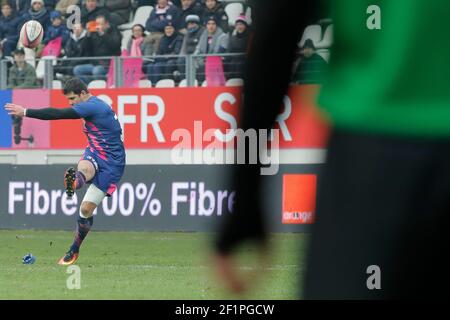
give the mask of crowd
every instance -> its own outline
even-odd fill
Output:
[[[251,33],[250,23],[243,12],[231,27],[222,1],[214,0],[86,0],[2,0],[0,22],[0,57],[16,61],[17,52],[21,53],[19,39],[20,30],[25,21],[38,20],[44,28],[44,38],[41,44],[35,51],[36,59],[46,55],[46,47],[50,44],[54,47],[54,40],[59,40],[60,49],[56,50],[58,57],[76,58],[89,57],[93,58],[83,61],[63,60],[53,67],[56,75],[76,75],[88,83],[92,80],[105,79],[110,65],[110,59],[95,58],[118,56],[122,55],[125,49],[129,56],[142,57],[144,62],[142,68],[143,73],[153,84],[163,78],[172,78],[177,81],[185,78],[185,62],[181,55],[191,54],[236,53],[246,53]],[[144,25],[136,24],[131,27],[132,35],[125,48],[121,46],[123,34],[118,27],[130,21],[130,16],[139,6],[154,6]],[[235,77],[240,75],[238,66],[243,64],[242,58],[224,58],[224,71]],[[73,11],[67,10],[72,4],[81,7],[81,21],[73,23],[69,29],[67,23],[71,18]],[[200,81],[204,74],[204,61],[198,61],[196,65]],[[35,78],[34,80],[26,83],[37,83]],[[13,67],[18,68],[15,61]],[[15,85],[10,81],[10,87]]]
[[[27,72],[22,74],[30,75],[34,73],[27,66],[17,65],[17,51],[21,55],[19,36],[20,29],[25,22],[31,20],[38,20],[44,28],[44,38],[41,44],[34,52],[36,59],[48,54],[46,46],[56,47],[54,41],[59,40],[56,51],[51,51],[53,56],[71,58],[85,58],[81,61],[61,60],[54,67],[54,75],[60,77],[76,75],[87,83],[93,80],[106,80],[111,66],[111,60],[104,57],[122,56],[125,51],[128,56],[142,57],[142,77],[150,80],[153,85],[161,79],[172,79],[178,82],[186,77],[186,65],[185,56],[191,54],[200,55],[230,53],[246,53],[252,36],[251,23],[243,13],[231,24],[223,2],[216,0],[55,0],[2,0],[0,22],[0,58],[14,60],[14,69],[10,67],[10,74],[26,67]],[[323,69],[326,62],[315,53],[314,45],[310,40],[299,50],[298,71],[294,70],[294,82],[305,83],[304,78]],[[129,22],[137,8],[150,5],[154,7],[144,24],[131,25],[132,34],[125,46],[122,39],[125,32],[118,27]],[[224,73],[227,78],[243,78],[244,55],[222,57]],[[205,80],[205,57],[195,59],[196,78],[200,83]],[[73,4],[80,8],[81,18],[79,22],[70,18],[73,11],[67,10]],[[23,83],[38,85],[35,72],[33,78]],[[15,87],[13,77],[8,76],[9,87]]]

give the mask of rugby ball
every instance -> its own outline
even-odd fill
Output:
[[[37,47],[41,42],[43,38],[44,32],[42,25],[37,21],[35,20],[31,20],[26,22],[25,22],[21,29],[20,34],[20,40],[22,44],[24,47],[32,49]]]

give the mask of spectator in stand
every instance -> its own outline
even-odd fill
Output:
[[[81,10],[81,22],[88,32],[93,33],[97,32],[97,27],[95,23],[97,16],[104,16],[109,22],[110,16],[108,11],[98,6],[98,0],[86,0],[85,6]]]
[[[228,17],[221,3],[220,2],[219,4],[217,0],[206,0],[205,5],[205,6],[202,18],[202,23],[206,24],[209,17],[214,16],[217,24],[224,32],[228,32],[229,28],[228,19]]]
[[[146,5],[154,6],[157,4],[157,0],[137,0],[137,7],[143,6]],[[178,7],[179,8],[181,8],[181,0],[170,0],[167,2],[171,5],[174,5]],[[201,0],[195,0],[200,6],[202,5],[200,1]]]
[[[145,42],[145,29],[143,25],[139,24],[135,24],[132,28],[132,36],[129,40],[126,47],[127,51],[131,57],[142,57],[143,61],[142,72],[146,74],[147,72],[148,65],[155,62],[154,55],[157,53],[152,51],[152,46],[147,42]]]
[[[46,33],[49,27],[51,26],[50,17],[49,11],[45,8],[45,5],[43,0],[31,0],[31,7],[23,16],[23,23],[30,20],[35,20],[39,22],[41,22],[40,23],[44,29],[44,33]]]
[[[104,8],[108,10],[110,13],[110,18],[111,24],[115,25],[117,26],[128,22],[130,16],[131,4],[130,0],[105,0],[105,4]]]
[[[45,0],[45,8],[46,8],[48,12],[50,12],[54,10],[58,1],[59,0]]]
[[[31,5],[29,0],[11,0],[10,2],[12,8],[17,15],[18,16],[22,16],[26,13],[27,13],[30,8],[30,4]],[[54,9],[57,2],[57,0],[46,0],[45,3],[45,7],[49,12],[53,10]]]
[[[199,16],[199,17],[203,15],[203,8],[200,4],[200,3],[194,0],[181,0],[181,10],[179,30],[178,30],[180,34],[186,35],[187,31],[187,26],[186,17],[190,15],[195,15]]]
[[[214,16],[210,16],[206,21],[206,29],[201,36],[198,44],[194,53],[195,55],[204,54],[218,54],[225,53],[227,49],[228,41],[228,37],[217,24],[216,18]],[[197,78],[201,83],[205,78],[204,72],[198,72],[204,69],[205,61],[205,57],[198,57],[196,60]]]
[[[150,57],[155,55],[157,53],[151,51],[152,47],[147,43],[145,41],[145,29],[143,25],[139,24],[135,24],[132,28],[132,36],[128,42],[126,48],[130,56],[139,57]],[[150,61],[154,62],[154,58],[145,58]]]
[[[188,15],[185,20],[187,32],[184,38],[180,54],[185,55],[194,53],[199,41],[199,40],[205,29],[200,23],[200,17],[197,15]]]
[[[89,33],[88,40],[88,44],[93,57],[120,56],[121,52],[121,41],[122,37],[118,29],[110,24],[106,17],[100,15],[95,19],[96,27],[96,32]],[[93,59],[91,63],[79,65],[76,66],[73,71],[74,75],[78,77],[87,84],[92,80],[100,79],[104,80],[108,70],[110,62],[110,59]]]
[[[210,16],[209,19],[206,19],[206,28],[200,38],[194,54],[208,54],[225,53],[227,49],[228,37],[223,31],[220,27],[218,27],[216,18],[214,16]]]
[[[62,23],[62,16],[60,12],[55,10],[50,13],[50,19],[52,24],[48,29],[45,35],[45,37],[42,43],[45,45],[49,43],[51,41],[59,37],[62,37],[62,48],[65,46],[70,36],[70,34],[69,30],[66,25]]]
[[[178,59],[178,71],[174,75],[176,81],[181,80],[179,79],[185,78],[185,59],[184,55],[186,55],[193,54],[199,42],[199,40],[204,31],[204,27],[200,25],[200,17],[196,15],[188,15],[185,20],[187,32],[183,40],[182,46],[179,54],[184,56]]]
[[[198,7],[202,9],[203,10],[204,5],[201,0],[193,0],[193,4]],[[182,2],[184,1],[180,0],[172,0],[174,1],[170,1],[179,8],[182,8]]]
[[[231,35],[229,39],[229,45],[228,43],[227,53],[246,53],[249,43],[251,36],[251,32],[245,15],[240,15],[237,19],[235,23],[235,29]],[[227,70],[228,78],[243,78],[243,71],[245,60],[245,56],[234,56],[232,57],[227,57],[224,64]]]
[[[146,22],[146,30],[152,33],[146,37],[145,42],[150,43],[151,46],[153,46],[152,51],[157,52],[159,45],[159,43],[164,34],[164,28],[167,20],[171,20],[176,29],[178,29],[180,12],[178,8],[173,5],[169,5],[168,0],[158,0],[157,4],[154,8]]]
[[[80,7],[81,7],[81,0],[59,0],[56,5],[54,9],[58,11],[63,15],[61,16],[66,17],[70,15],[70,14],[67,13],[68,6],[69,7],[73,5],[76,5]]]
[[[27,12],[30,7],[30,1],[28,0],[11,0],[7,2],[9,2],[12,9],[18,17],[23,16],[23,14]]]
[[[304,44],[300,51],[301,57],[299,62],[296,68],[293,81],[298,84],[311,83],[321,83],[325,72],[328,66],[327,62],[319,55],[316,53],[316,49],[312,40],[311,39],[307,39]]]
[[[157,52],[157,56],[164,55],[178,55],[180,52],[183,40],[183,36],[177,32],[172,22],[167,20],[164,30],[164,36],[161,38],[160,45]],[[152,83],[156,83],[158,81],[163,78],[173,78],[173,72],[177,69],[178,57],[169,57],[165,58],[159,57],[155,59],[155,63],[148,66],[147,73]]]
[[[136,7],[147,6],[154,6],[156,2],[157,1],[151,0],[137,0],[136,3]]]
[[[83,28],[82,24],[74,24],[74,25],[71,31],[70,37],[66,44],[64,48],[65,57],[70,58],[87,57],[91,56],[91,49],[88,43],[87,31]],[[55,74],[58,73],[65,75],[72,76],[74,67],[80,64],[80,61],[74,60],[62,60],[59,65],[54,66],[54,70]]]
[[[9,69],[8,84],[8,89],[25,88],[30,88],[37,87],[37,79],[35,69],[29,64],[25,60],[25,53],[23,48],[13,51],[14,65]]]
[[[134,57],[139,57],[145,55],[145,45],[144,41],[145,37],[144,38],[145,27],[140,24],[135,24],[132,28],[132,36],[129,40],[126,48],[129,54]]]
[[[13,11],[9,1],[3,1],[1,5],[0,28],[0,49],[2,53],[0,56],[11,56],[13,50],[17,47],[17,43],[19,38],[19,34],[20,30],[19,27],[22,23],[22,19]]]

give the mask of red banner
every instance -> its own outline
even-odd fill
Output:
[[[216,88],[159,88],[131,89],[105,89],[91,90],[93,94],[108,102],[116,113],[124,131],[124,139],[126,148],[171,148],[179,144],[180,132],[190,135],[195,142],[200,134],[201,144],[192,144],[192,148],[204,148],[212,143],[206,139],[201,139],[207,129],[213,129],[215,138],[222,142],[227,129],[235,129],[241,101],[241,89],[237,87],[218,87]],[[276,128],[280,129],[280,148],[323,148],[326,140],[328,131],[325,123],[321,118],[315,106],[315,101],[319,86],[293,86],[284,100],[284,106],[277,122]],[[81,129],[81,121],[73,120],[51,121],[51,148],[84,148],[87,143]],[[51,103],[53,107],[68,107],[68,102],[59,90],[52,90]]]
[[[283,179],[282,208],[282,224],[312,224],[315,218],[317,185],[317,179],[316,175],[310,174],[284,174]]]

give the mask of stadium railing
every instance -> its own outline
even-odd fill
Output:
[[[137,87],[136,83],[145,83],[154,87],[159,79],[173,79],[176,87],[181,82],[188,87],[203,83],[206,77],[205,72],[205,60],[209,57],[220,57],[222,67],[214,69],[216,73],[220,73],[223,67],[223,74],[225,81],[232,78],[242,78],[242,68],[245,54],[235,53],[226,53],[213,55],[174,55],[131,57],[118,56],[71,58],[64,58],[44,57],[35,61],[35,68],[38,81],[35,88],[53,89],[54,79],[62,82],[68,77],[73,76],[73,67],[92,63],[96,66],[103,59],[106,73],[102,75],[83,75],[84,79],[89,83],[93,80],[104,80],[109,88]],[[0,90],[8,89],[8,82],[9,70],[13,63],[11,60],[5,59],[0,61]],[[169,59],[171,65],[169,73],[164,67]],[[144,82],[138,80],[150,80]]]
[[[172,79],[174,88],[180,86],[184,87],[207,86],[205,69],[207,57],[220,57],[218,66],[216,60],[211,72],[225,85],[226,81],[232,79],[242,79],[245,54],[229,54],[201,55],[175,55],[132,57],[119,56],[72,58],[63,58],[45,57],[32,62],[36,67],[38,82],[34,88],[52,89],[56,86],[58,90],[64,80],[73,75],[73,67],[104,60],[106,74],[100,75],[84,75],[85,82],[90,83],[94,80],[102,80],[96,82],[96,87],[116,88],[133,87],[159,87],[158,80]],[[301,84],[319,84],[327,70],[314,67],[313,64],[300,74],[301,80],[293,78],[293,82]],[[0,90],[8,89],[9,68],[13,65],[11,60],[5,59],[0,61]],[[327,62],[328,50],[318,50],[318,54],[324,57]],[[170,68],[163,68],[169,59]],[[97,86],[103,80],[104,85]]]

